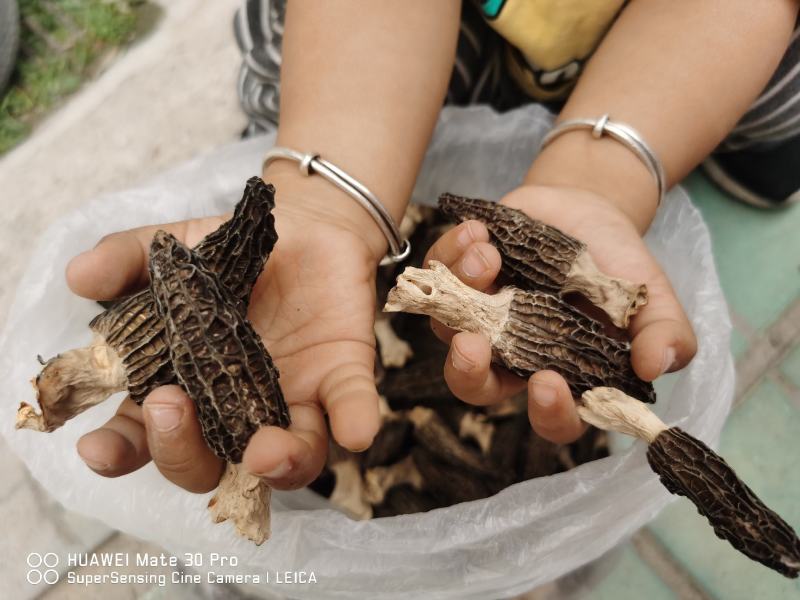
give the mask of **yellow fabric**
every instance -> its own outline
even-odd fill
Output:
[[[547,100],[562,97],[571,89],[586,60],[593,52],[619,12],[625,0],[504,0],[497,16],[486,15],[488,23],[514,48],[509,48],[506,57],[511,75],[528,94],[537,99]]]

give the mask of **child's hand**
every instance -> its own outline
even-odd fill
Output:
[[[639,378],[651,381],[666,372],[680,369],[690,361],[696,352],[696,339],[689,323],[665,275],[646,247],[634,225],[618,208],[600,196],[584,190],[526,185],[507,195],[501,203],[523,210],[532,217],[552,225],[585,242],[598,267],[607,274],[647,284],[649,302],[632,320],[628,331],[632,339],[632,365]],[[484,405],[496,403],[524,389],[526,382],[501,368],[490,364],[491,354],[489,341],[481,335],[463,332],[455,333],[434,320],[431,325],[439,337],[451,345],[444,369],[444,375],[453,393],[462,400],[475,405]],[[479,221],[467,221],[442,236],[430,250],[425,260],[435,259],[447,265],[462,281],[479,290],[490,289],[500,269],[501,261],[498,251],[488,243],[488,231]],[[542,371],[533,375],[527,383],[529,417],[534,430],[546,439],[558,443],[575,441],[587,428],[579,418],[567,384],[561,376],[552,371]]]
[[[311,214],[298,207],[289,211],[279,203],[275,213],[279,241],[254,289],[247,314],[281,372],[280,383],[291,413],[291,428],[263,427],[252,437],[242,460],[248,471],[262,475],[277,489],[292,489],[305,486],[318,475],[324,464],[329,441],[323,412],[328,412],[335,441],[352,451],[368,448],[379,427],[378,398],[374,380],[375,253],[355,231],[333,218],[322,218],[320,210]],[[166,386],[151,392],[141,408],[127,398],[107,424],[79,439],[78,453],[99,474],[114,477],[132,472],[152,459],[164,476],[181,487],[194,492],[205,492],[216,487],[224,465],[204,443],[192,403],[179,386]],[[94,249],[75,258],[67,268],[67,280],[73,292],[91,299],[112,299],[141,288],[147,284],[147,258],[151,238],[158,228],[166,229],[192,247],[223,221],[221,217],[137,229],[109,235]]]

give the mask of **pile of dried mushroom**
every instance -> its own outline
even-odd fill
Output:
[[[326,470],[311,486],[359,519],[422,511],[489,496],[516,482],[558,472],[607,454],[604,430],[614,430],[646,440],[648,462],[670,492],[688,497],[708,519],[716,534],[753,559],[793,578],[800,568],[800,542],[790,526],[763,504],[714,451],[678,428],[669,428],[645,406],[656,400],[652,386],[636,377],[630,365],[630,346],[599,321],[570,304],[564,296],[577,291],[604,313],[610,323],[622,329],[647,300],[646,287],[599,273],[584,244],[515,210],[488,202],[445,195],[440,199],[441,213],[453,220],[479,219],[485,223],[503,259],[502,288],[492,296],[470,289],[436,261],[424,269],[409,267],[400,274],[383,310],[415,314],[377,315],[376,328],[381,358],[377,371],[384,423],[370,450],[356,456],[332,445]],[[269,536],[269,487],[240,468],[242,450],[260,425],[289,426],[289,417],[272,360],[245,316],[250,291],[277,239],[273,221],[274,188],[252,177],[232,218],[191,250],[161,231],[155,236],[151,250],[150,288],[113,304],[89,324],[97,336],[88,348],[70,350],[48,361],[34,382],[41,413],[23,402],[18,412],[18,427],[48,432],[117,391],[127,390],[138,403],[157,385],[179,383],[195,401],[207,443],[229,466],[209,506],[216,521],[233,520],[239,533],[260,544]],[[433,337],[423,316],[432,316],[451,328],[484,334],[492,343],[494,361],[524,378],[543,368],[561,372],[576,397],[581,418],[596,427],[575,443],[561,448],[538,438],[529,427],[524,397],[483,409],[469,407],[452,397],[440,374],[446,350]],[[407,215],[403,226],[414,233],[417,265],[425,249],[441,232],[438,216],[414,210]],[[384,273],[380,298],[396,273]]]

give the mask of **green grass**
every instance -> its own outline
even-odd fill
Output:
[[[126,45],[141,31],[142,18],[147,11],[141,11],[142,0],[48,0],[19,0],[22,26],[19,57],[10,85],[0,102],[0,154],[6,152],[27,136],[34,125],[46,112],[79,87],[84,80],[91,76],[98,59],[113,49]]]

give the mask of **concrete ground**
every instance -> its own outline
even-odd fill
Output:
[[[0,325],[4,320],[16,286],[36,238],[52,221],[100,193],[120,189],[211,148],[235,139],[245,124],[233,91],[239,59],[229,27],[236,0],[174,0],[162,3],[165,16],[153,34],[136,45],[39,128],[29,140],[0,161],[0,212],[3,224],[0,245]],[[718,267],[736,328],[732,348],[737,358],[738,384],[736,406],[722,436],[721,451],[756,492],[800,530],[800,473],[795,466],[800,450],[800,268],[800,206],[772,214],[734,204],[696,173],[685,184],[710,225]],[[717,538],[687,502],[677,502],[614,554],[611,574],[582,595],[593,599],[673,598],[776,599],[798,597],[800,586],[744,558]],[[114,552],[159,551],[145,543],[120,534],[88,518],[66,512],[42,491],[0,440],[0,503],[4,516],[4,533],[0,541],[0,598],[151,598],[236,597],[231,588],[137,587],[108,586],[86,589],[61,584],[53,587],[27,584],[25,558],[29,552],[105,551]],[[526,598],[548,599],[581,596],[560,585],[531,592]]]
[[[232,16],[239,3],[235,0],[172,0],[160,3],[164,14],[154,32],[124,53],[102,75],[88,84],[35,131],[30,139],[0,160],[0,265],[0,326],[5,320],[15,289],[38,236],[55,220],[100,193],[121,189],[238,137],[246,122],[238,106],[235,85],[240,59],[232,34]],[[45,586],[26,583],[26,556],[32,551],[58,553],[88,551],[100,547],[107,551],[133,552],[148,546],[126,537],[90,519],[63,511],[29,476],[24,467],[0,439],[0,498],[5,524],[0,545],[0,598],[26,599],[42,595]],[[87,592],[81,588],[61,585],[48,589],[48,598],[131,598],[152,595],[149,585],[132,589],[119,586]]]

